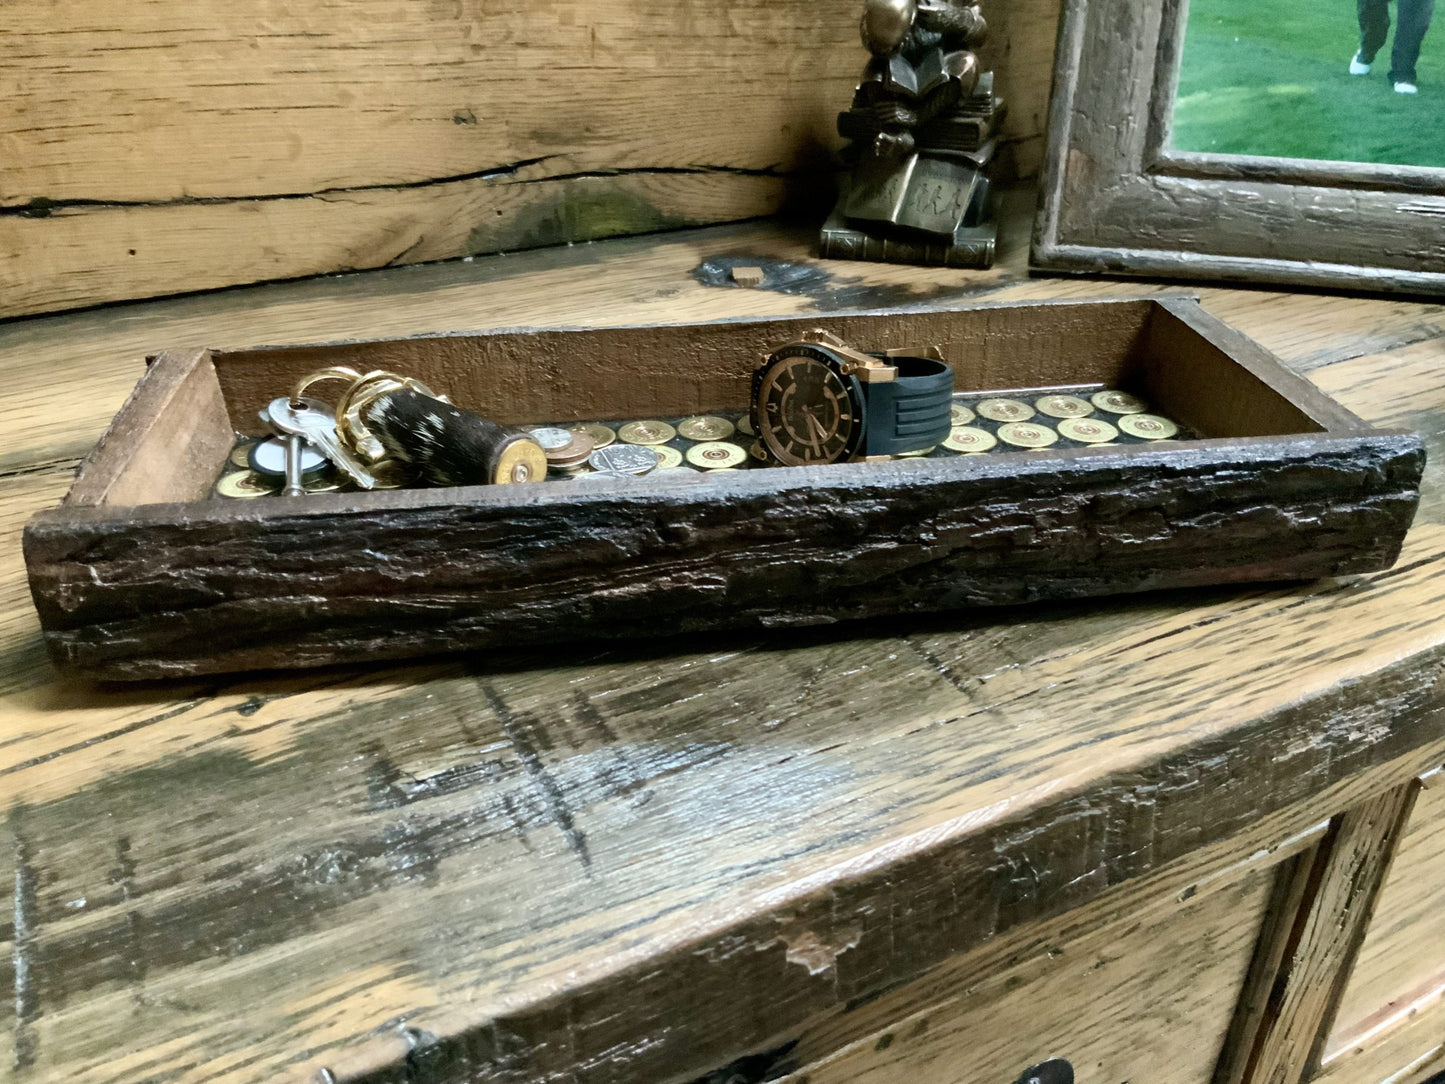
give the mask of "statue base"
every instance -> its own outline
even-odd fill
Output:
[[[860,167],[842,180],[840,199],[820,232],[820,255],[825,258],[865,260],[980,269],[993,266],[998,226],[988,181],[975,163],[914,154],[896,165],[874,162]]]

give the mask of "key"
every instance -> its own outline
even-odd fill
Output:
[[[321,401],[308,397],[293,399],[281,397],[272,401],[267,408],[273,426],[281,435],[294,434],[301,437],[315,448],[363,489],[372,489],[376,483],[374,477],[339,441],[336,434],[334,417]]]
[[[285,483],[280,495],[288,497],[304,496],[305,492],[302,480],[302,466],[301,459],[303,438],[299,435],[292,433],[286,435]]]

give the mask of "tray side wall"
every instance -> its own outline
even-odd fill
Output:
[[[1008,388],[1127,380],[1139,362],[1139,344],[1156,301],[1102,301],[1065,304],[1011,305],[944,311],[859,314],[796,319],[558,331],[521,331],[226,352],[216,354],[222,388],[236,429],[255,430],[255,411],[307,373],[328,365],[347,364],[362,370],[385,368],[417,377],[462,405],[508,424],[671,416],[745,407],[753,369],[765,354],[813,329],[827,330],[864,349],[938,345],[953,366],[960,389]],[[324,396],[337,386],[322,386]]]
[[[1064,459],[991,460],[964,475],[950,462],[922,460],[888,465],[857,483],[839,468],[789,471],[786,485],[740,476],[633,492],[614,484],[569,501],[493,501],[387,507],[318,498],[293,514],[140,519],[58,512],[38,516],[26,531],[26,555],[48,645],[60,664],[108,678],[133,679],[257,668],[287,668],[584,638],[658,636],[708,628],[762,628],[1227,582],[1320,577],[1389,567],[1414,514],[1424,454],[1418,438],[1388,434],[1375,437],[1182,445],[1122,455],[1096,449]]]

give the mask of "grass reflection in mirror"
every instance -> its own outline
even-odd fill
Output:
[[[1324,4],[1303,0],[1282,0],[1262,4],[1255,0],[1191,0],[1169,145],[1175,150],[1445,167],[1445,26],[1426,35],[1418,64],[1418,95],[1396,94],[1387,77],[1395,27],[1368,75],[1350,75],[1350,61],[1360,43],[1355,5],[1345,0]],[[1392,20],[1398,22],[1394,3],[1390,5]]]

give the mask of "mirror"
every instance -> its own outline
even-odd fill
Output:
[[[1366,73],[1350,74],[1351,59],[1360,47],[1358,13],[1383,0],[1356,0],[1356,6],[1295,2],[1254,5],[1248,0],[1064,0],[1049,121],[1049,139],[1032,250],[1032,266],[1047,270],[1336,286],[1357,290],[1445,294],[1445,123],[1445,31],[1423,36],[1414,95],[1394,86],[1391,56],[1400,38],[1400,12],[1433,0],[1386,1],[1393,26]]]
[[[1434,0],[1359,0],[1355,3],[1258,3],[1251,0],[1190,0],[1168,147],[1185,151],[1421,166],[1445,166],[1445,34],[1427,40]]]

